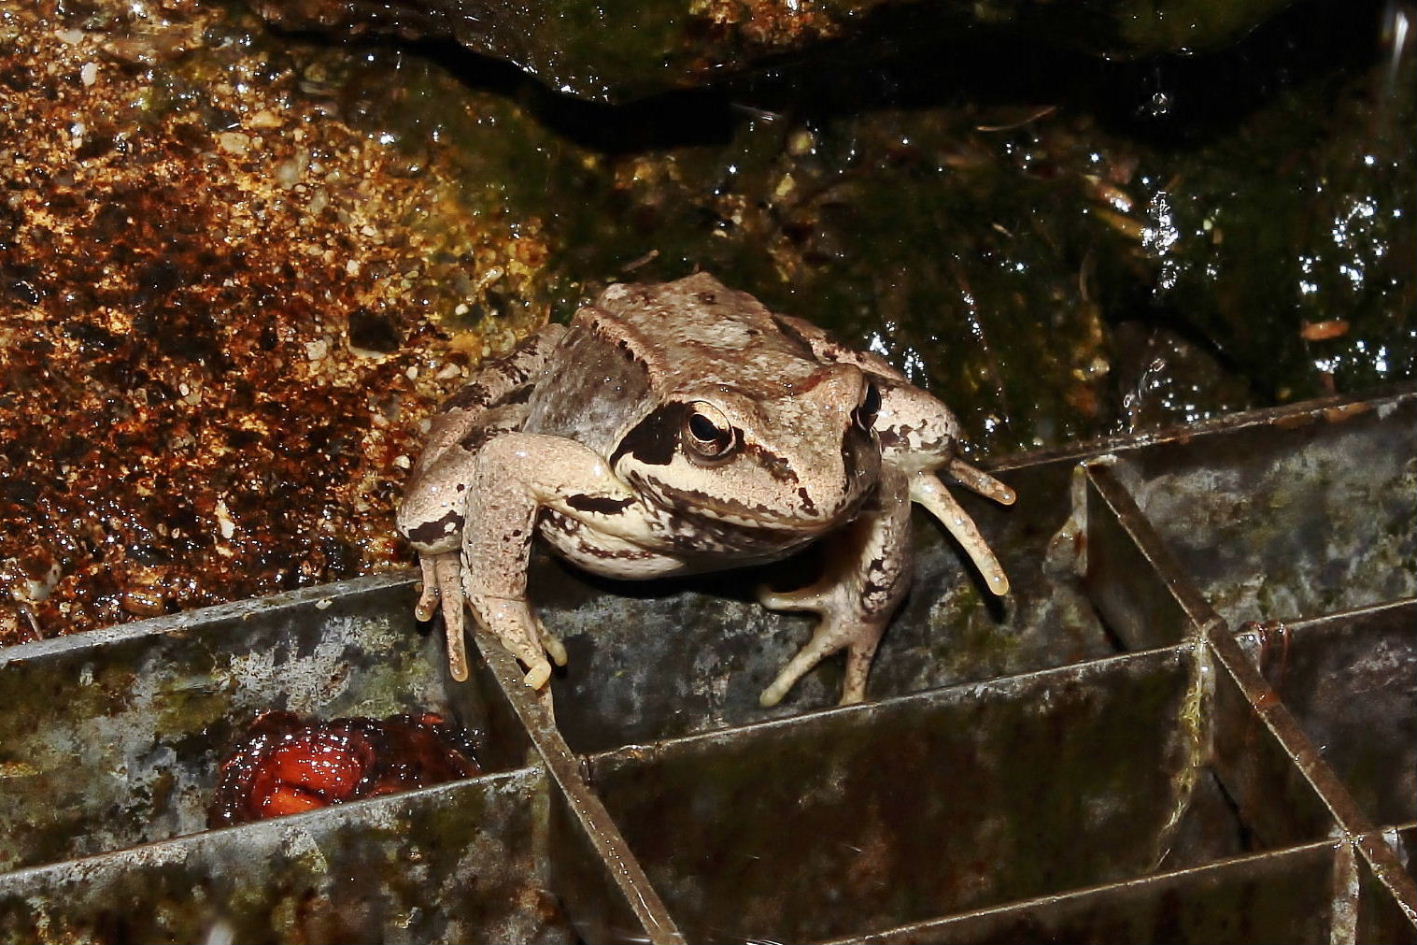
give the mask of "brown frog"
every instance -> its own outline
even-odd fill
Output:
[[[584,569],[614,578],[637,579],[741,567],[780,559],[821,538],[833,543],[825,572],[813,585],[791,592],[761,592],[760,603],[773,610],[816,612],[821,618],[811,638],[760,696],[763,705],[775,705],[821,658],[847,648],[843,704],[863,700],[869,667],[882,632],[906,593],[911,573],[910,506],[917,501],[938,518],[966,551],[993,593],[1007,593],[1008,579],[973,523],[934,474],[943,469],[962,485],[1006,505],[1015,501],[1013,490],[958,458],[959,423],[947,408],[877,356],[844,348],[809,322],[769,311],[756,299],[701,273],[666,284],[612,284],[565,327],[550,324],[507,357],[486,366],[437,414],[398,511],[398,527],[419,553],[424,585],[415,613],[427,621],[442,601],[452,676],[465,680],[464,599],[480,621],[527,667],[526,685],[539,689],[567,658],[563,644],[546,630],[526,599],[531,540],[539,534],[557,553]]]

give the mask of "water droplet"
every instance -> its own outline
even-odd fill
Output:
[[[1173,98],[1164,91],[1158,90],[1151,97],[1147,105],[1147,112],[1151,118],[1158,119],[1166,117],[1170,112],[1173,106]]]

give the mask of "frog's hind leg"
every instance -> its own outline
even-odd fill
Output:
[[[418,552],[424,586],[414,609],[418,621],[432,620],[441,600],[451,676],[460,682],[469,678],[459,544],[466,521],[466,489],[480,446],[492,438],[521,429],[528,411],[526,401],[565,331],[561,325],[548,325],[505,357],[483,364],[468,383],[443,405],[431,421],[429,433],[396,512],[396,526]],[[565,653],[557,640],[546,648],[554,656]]]
[[[865,698],[869,670],[881,636],[908,589],[911,570],[909,503],[906,476],[893,468],[884,467],[875,498],[850,525],[832,538],[826,573],[813,585],[791,592],[761,591],[758,599],[767,609],[815,612],[822,618],[809,641],[784,667],[759,698],[765,708],[778,704],[795,683],[827,656],[847,648],[847,661],[841,704],[859,703]]]

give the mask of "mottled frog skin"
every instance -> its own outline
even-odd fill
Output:
[[[419,553],[424,582],[416,616],[430,620],[442,600],[452,676],[467,678],[463,603],[527,667],[526,684],[539,690],[567,656],[561,642],[546,631],[527,599],[527,573],[532,541],[538,534],[558,554],[590,572],[624,580],[742,567],[780,559],[819,539],[831,542],[825,573],[813,585],[791,592],[760,592],[761,604],[774,610],[815,612],[821,617],[812,637],[760,696],[763,705],[774,705],[826,655],[848,651],[842,703],[860,702],[878,640],[907,591],[911,571],[910,506],[917,501],[939,519],[966,551],[994,594],[1007,593],[1008,579],[973,523],[934,474],[942,469],[962,485],[1007,505],[1014,491],[958,458],[959,423],[945,406],[873,354],[846,349],[807,321],[771,312],[755,299],[702,272],[671,283],[611,285],[567,327],[549,325],[506,358],[487,365],[437,414],[398,511],[398,527]]]

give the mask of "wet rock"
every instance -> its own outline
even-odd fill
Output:
[[[16,642],[405,564],[391,510],[432,411],[487,353],[503,351],[548,318],[562,319],[609,281],[674,279],[700,268],[883,355],[956,408],[974,451],[996,454],[1205,417],[1329,390],[1357,392],[1417,374],[1413,257],[1413,53],[1381,38],[1385,3],[1297,8],[1213,55],[1118,63],[993,31],[922,45],[899,25],[893,53],[842,44],[834,68],[803,67],[612,107],[581,102],[467,56],[427,58],[387,45],[355,49],[270,34],[258,19],[173,0],[160,6],[28,4],[0,17],[0,543],[0,642]]]
[[[390,118],[418,91],[406,85],[394,90],[355,80],[360,64],[335,51],[272,45],[259,22],[191,2],[161,5],[30,3],[0,15],[0,180],[0,492],[0,643],[14,642],[349,576],[406,560],[392,530],[391,507],[402,472],[396,460],[417,452],[421,418],[456,387],[471,361],[508,345],[548,315],[540,278],[546,242],[537,219],[510,213],[500,192],[462,190],[467,164],[436,142],[437,125]],[[482,327],[465,318],[456,348],[439,322],[493,290],[528,300],[523,308]],[[461,105],[460,121],[494,121],[505,104],[487,96]],[[456,84],[420,66],[413,71],[456,96]],[[419,174],[407,170],[413,152],[423,155]]]
[[[513,4],[484,0],[302,0],[259,0],[254,6],[271,22],[288,29],[326,31],[341,35],[389,34],[404,39],[451,39],[475,52],[511,63],[556,91],[588,99],[618,101],[678,88],[688,88],[782,61],[782,57],[844,42],[927,43],[958,39],[972,29],[989,29],[1114,58],[1204,50],[1230,41],[1263,22],[1292,0],[1178,0],[1120,3],[1104,0],[1051,4],[1022,0],[757,0],[654,0],[632,3]],[[818,65],[832,69],[831,53]]]

